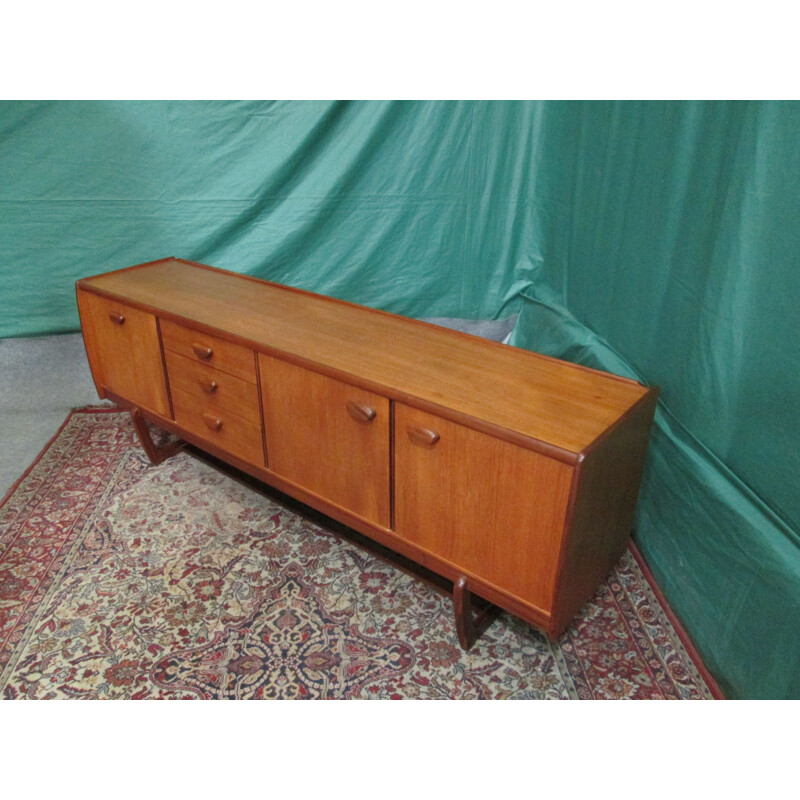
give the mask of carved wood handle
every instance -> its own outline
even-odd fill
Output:
[[[197,357],[202,359],[207,360],[211,358],[213,354],[212,348],[206,346],[198,343],[193,343],[192,348],[194,352]]]
[[[213,380],[209,381],[201,380],[199,382],[202,388],[206,393],[211,394],[215,393],[218,388],[218,383]]]
[[[125,316],[118,313],[112,312],[108,314],[109,318],[114,324],[121,325],[125,322]]]
[[[408,427],[407,432],[410,440],[416,444],[427,446],[433,446],[439,441],[440,435],[436,432],[426,428],[419,427],[413,426],[415,427]]]
[[[210,413],[207,412],[202,415],[203,422],[213,431],[218,431],[222,428],[223,424],[223,420]]]
[[[371,422],[376,416],[376,410],[367,405],[359,403],[349,399],[346,404],[347,411],[355,420],[363,422]]]

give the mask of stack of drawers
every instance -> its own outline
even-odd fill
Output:
[[[190,329],[167,320],[161,320],[161,331],[175,421],[186,429],[250,463],[261,466],[265,465],[264,448],[254,352],[248,348]]]

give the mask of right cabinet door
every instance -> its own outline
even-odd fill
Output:
[[[390,525],[390,447],[389,402],[387,398],[273,357],[259,354],[259,361],[268,469],[314,494],[387,529]]]
[[[572,467],[543,455],[399,403],[395,405],[395,532],[449,562],[453,565],[546,612],[550,610],[572,476]]]

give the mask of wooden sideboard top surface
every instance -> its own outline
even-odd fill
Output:
[[[78,286],[134,303],[154,312],[227,333],[265,352],[281,353],[310,365],[317,364],[353,377],[355,383],[368,383],[394,399],[418,398],[578,455],[622,415],[652,390],[629,380],[487,340],[369,308],[207,266],[170,258],[81,280]]]

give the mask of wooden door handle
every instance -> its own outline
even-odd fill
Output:
[[[410,426],[407,430],[409,439],[416,444],[427,446],[433,446],[439,441],[440,435],[436,432],[426,428],[414,426]]]
[[[203,422],[213,431],[218,431],[222,428],[223,424],[223,420],[210,413],[207,412],[202,415]]]
[[[211,394],[215,393],[218,388],[218,384],[215,380],[207,381],[201,379],[199,382],[202,388],[206,393]]]
[[[355,420],[363,422],[371,422],[376,416],[376,410],[367,405],[359,403],[349,399],[346,404],[347,411]]]
[[[206,346],[198,343],[192,343],[192,349],[196,356],[204,360],[207,360],[211,358],[213,354],[212,348]]]
[[[125,316],[116,312],[112,312],[108,314],[109,319],[115,324],[122,325],[125,321]]]

